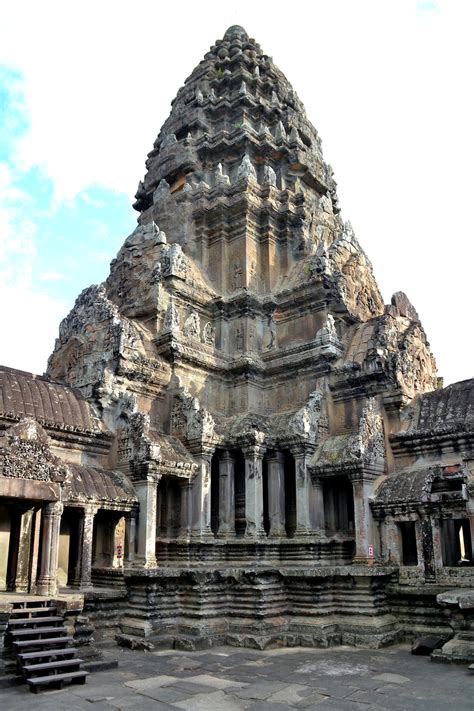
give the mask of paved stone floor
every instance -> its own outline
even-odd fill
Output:
[[[85,686],[75,685],[59,690],[32,695],[24,686],[0,691],[0,709],[7,711],[30,709],[37,711],[71,711],[87,709],[91,711],[153,711],[178,709],[189,711],[281,711],[288,709],[309,709],[343,711],[351,709],[419,709],[465,711],[474,709],[474,680],[465,667],[431,663],[429,658],[411,656],[407,645],[375,651],[343,647],[328,649],[281,649],[262,652],[247,649],[217,648],[210,651],[192,653],[171,651],[147,653],[115,648],[106,651],[104,656],[119,659],[119,669],[91,674]]]

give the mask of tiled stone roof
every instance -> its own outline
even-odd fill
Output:
[[[107,470],[97,467],[72,463],[67,464],[72,473],[70,493],[67,502],[97,502],[107,508],[107,504],[132,504],[137,501],[132,484],[122,472]]]
[[[472,379],[458,382],[441,389],[418,396],[407,410],[408,416],[412,415],[410,424],[406,431],[398,434],[395,438],[401,438],[419,433],[440,433],[470,431],[474,430],[474,378]]]
[[[0,415],[13,419],[19,419],[23,417],[30,417],[45,426],[96,432],[100,431],[99,425],[91,410],[90,405],[73,388],[49,381],[46,377],[33,374],[0,365]]]

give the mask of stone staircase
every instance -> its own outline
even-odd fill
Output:
[[[45,687],[61,688],[64,682],[79,683],[84,684],[88,675],[81,667],[82,659],[77,658],[77,650],[69,644],[73,641],[66,631],[63,617],[56,614],[56,609],[48,599],[31,598],[14,602],[7,629],[7,636],[20,669],[32,692],[36,692]]]

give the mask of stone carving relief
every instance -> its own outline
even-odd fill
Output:
[[[222,163],[218,163],[214,175],[215,184],[218,185],[226,185],[226,186],[230,184],[230,181],[229,176],[224,174],[223,171]]]
[[[265,185],[269,185],[275,187],[277,178],[276,173],[272,167],[268,165],[265,165],[263,175],[263,181]]]
[[[199,340],[200,336],[200,319],[198,313],[191,309],[188,315],[185,320],[183,330],[184,336],[197,340]]]
[[[179,313],[177,308],[173,301],[170,299],[165,315],[163,325],[163,331],[178,331],[180,327],[179,317]]]
[[[369,398],[360,418],[358,434],[350,440],[350,454],[355,459],[361,460],[368,465],[374,465],[383,463],[385,458],[385,447],[383,421],[376,402],[375,398]]]
[[[0,437],[0,474],[5,477],[13,478],[55,482],[66,484],[70,480],[72,475],[66,464],[51,452],[51,440],[41,426],[34,419],[25,417],[6,431],[4,435]]]
[[[171,420],[172,434],[182,439],[191,440],[197,440],[210,442],[216,439],[215,422],[211,414],[200,404],[199,400],[195,397],[182,385],[180,380],[176,377],[177,385],[177,392],[174,397],[173,402]]]
[[[332,275],[331,282],[351,314],[357,315],[358,318],[365,321],[384,312],[383,300],[374,277],[371,263],[357,241],[351,224],[346,222],[341,232],[328,248],[329,271]]]
[[[268,350],[273,350],[276,346],[276,326],[275,321],[273,315],[269,315],[267,320],[268,334],[268,342],[266,348]]]
[[[187,273],[187,263],[181,247],[178,243],[172,243],[169,248],[162,258],[161,262],[162,266],[162,273],[163,277],[174,276],[185,280]]]
[[[237,290],[243,287],[243,272],[241,263],[239,259],[233,263],[231,276],[232,278],[232,285],[234,290]]]
[[[150,434],[150,420],[149,415],[141,412],[137,412],[132,414],[129,420],[129,433],[131,445],[132,459],[137,463],[141,463],[149,461],[160,461],[161,457],[161,449],[160,445],[152,440]]]
[[[239,352],[243,350],[243,329],[241,325],[237,325],[235,332],[234,341],[235,349],[238,353]]]
[[[215,341],[216,333],[215,328],[211,322],[207,322],[204,326],[202,336],[202,341],[207,345],[211,346],[215,346]]]
[[[315,338],[315,345],[321,348],[323,353],[331,353],[337,356],[342,350],[342,346],[335,326],[335,322],[334,318],[331,314],[327,314],[326,318],[321,328],[317,332]]]
[[[327,430],[327,417],[324,411],[324,394],[322,390],[317,389],[310,394],[307,404],[293,415],[289,421],[288,428],[290,432],[304,440],[312,443],[316,443],[319,437],[320,433]]]
[[[256,180],[256,172],[254,167],[248,154],[245,154],[238,169],[237,174],[237,181],[244,179],[249,179]]]

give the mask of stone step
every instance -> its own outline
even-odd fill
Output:
[[[64,681],[72,681],[85,684],[87,677],[89,673],[85,671],[77,671],[75,672],[68,672],[61,674],[54,674],[41,677],[27,678],[27,682],[30,686],[30,690],[36,693],[39,689],[39,687],[48,685],[57,684],[61,686]]]
[[[56,613],[56,606],[50,606],[46,607],[44,606],[42,607],[18,608],[12,610],[10,617],[10,622],[13,616],[14,619],[19,619],[19,615],[42,613],[42,614],[51,613]],[[24,619],[29,619],[27,618],[21,618]]]
[[[44,648],[49,645],[58,644],[62,644],[73,641],[72,637],[68,636],[60,636],[62,637],[39,639],[18,641],[14,641],[13,645],[16,650],[25,648],[30,647],[36,647],[40,646]]]
[[[77,658],[68,659],[56,660],[52,662],[44,662],[36,664],[28,664],[23,666],[23,669],[27,676],[29,677],[31,673],[43,671],[53,670],[60,667],[77,666],[81,664],[84,660]]]
[[[67,635],[67,630],[62,626],[53,626],[49,627],[42,627],[25,629],[13,630],[8,631],[13,638],[35,635],[52,634],[57,634],[62,632]]]
[[[11,617],[8,624],[9,631],[12,626],[14,627],[27,625],[30,626],[39,624],[58,623],[64,623],[63,617],[59,616],[49,616],[47,617],[40,617],[26,618],[16,619],[12,620]]]
[[[60,649],[38,650],[33,652],[19,653],[18,656],[21,661],[45,657],[56,657],[69,655],[74,654],[78,651],[75,647],[66,647],[68,648]]]

